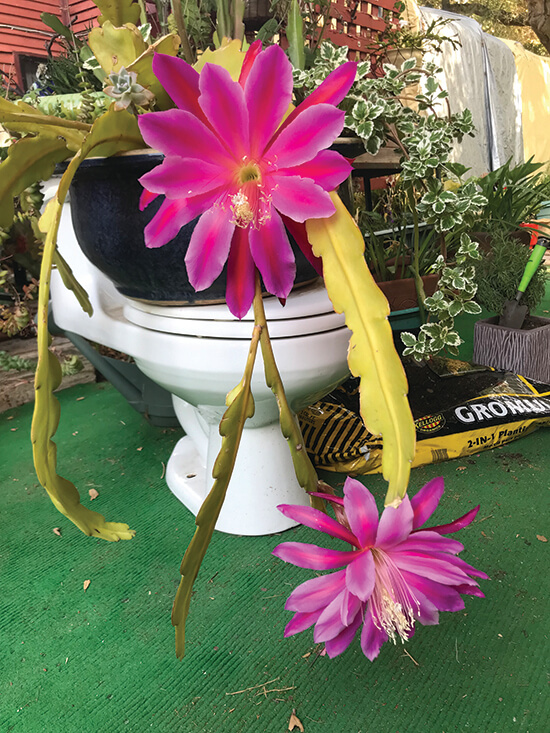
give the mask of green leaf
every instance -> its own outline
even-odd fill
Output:
[[[37,319],[38,331],[38,363],[35,378],[35,402],[31,430],[34,463],[39,482],[46,490],[57,509],[68,518],[87,535],[113,541],[132,538],[134,533],[126,524],[107,522],[102,515],[89,509],[81,504],[77,489],[72,483],[57,474],[57,448],[52,438],[58,426],[60,411],[59,403],[53,393],[61,381],[61,367],[56,357],[49,349],[49,335],[47,331],[47,322],[50,276],[55,244],[61,216],[62,204],[55,198],[49,202],[41,219],[41,228],[48,231],[45,242],[41,268]],[[73,173],[69,167],[65,174],[70,179]]]
[[[463,310],[463,304],[458,300],[454,300],[450,305],[448,311],[450,316],[454,318],[455,317],[459,315]]]
[[[415,335],[408,332],[402,332],[401,335],[401,339],[404,344],[408,347],[413,348],[416,343],[416,339]]]
[[[140,149],[146,147],[140,132],[136,117],[132,114],[125,110],[115,111],[112,106],[108,111],[95,121],[90,132],[85,139],[79,154],[82,159],[93,153],[94,156],[108,157],[117,153]]]
[[[446,344],[450,346],[458,347],[463,342],[459,335],[456,331],[452,331],[447,334],[446,340]]]
[[[64,140],[53,138],[26,137],[11,145],[8,150],[8,156],[0,165],[0,227],[6,229],[11,226],[14,214],[14,206],[13,199],[26,188],[37,181],[46,180],[52,176],[56,164],[71,155]]]
[[[53,263],[56,266],[65,287],[73,292],[80,306],[89,316],[93,316],[93,309],[87,293],[76,279],[69,265],[64,259],[57,248],[53,258]]]
[[[426,334],[430,338],[435,338],[439,336],[441,331],[441,328],[439,324],[431,323],[429,324],[423,324],[421,327],[421,331]]]
[[[98,21],[102,26],[105,21],[109,21],[115,26],[119,27],[129,23],[138,26],[140,19],[140,8],[139,3],[132,0],[94,0],[95,4],[103,14],[98,17]]]
[[[254,404],[250,385],[261,329],[255,326],[243,378],[240,383],[228,396],[229,404],[220,424],[220,433],[222,437],[222,444],[213,469],[214,482],[196,517],[196,530],[183,558],[180,569],[181,578],[172,609],[172,623],[175,628],[177,657],[181,659],[185,653],[185,624],[189,609],[193,585],[208,547],[220,512],[223,504],[234,466],[245,422],[254,415]]]
[[[40,15],[42,22],[53,30],[57,34],[67,39],[70,43],[75,45],[78,47],[82,43],[73,33],[68,27],[64,25],[58,16],[45,12]]]
[[[304,69],[305,65],[304,37],[303,30],[303,21],[298,0],[292,0],[288,16],[286,33],[289,44],[288,52],[291,62],[295,68]]]
[[[366,265],[364,254],[364,242],[356,223],[336,194],[331,193],[336,212],[332,217],[324,219],[311,219],[306,222],[307,235],[315,255],[322,257],[325,285],[336,312],[345,313],[346,322],[352,333],[348,354],[348,362],[351,373],[360,377],[360,413],[369,431],[375,435],[382,435],[384,441],[383,474],[389,484],[385,505],[398,505],[406,492],[415,445],[415,429],[407,398],[407,384],[402,365],[394,347],[391,329],[388,321],[389,309],[387,301],[375,283]]]
[[[463,304],[464,311],[469,314],[477,314],[481,313],[482,309],[478,303],[474,301],[468,301]]]

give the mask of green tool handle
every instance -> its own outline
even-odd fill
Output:
[[[547,249],[548,243],[543,244],[537,244],[534,246],[530,257],[525,268],[521,281],[518,288],[518,293],[524,293],[541,262]]]

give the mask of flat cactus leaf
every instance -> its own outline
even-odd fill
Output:
[[[76,279],[71,268],[56,248],[53,259],[53,264],[56,266],[65,287],[73,292],[80,306],[89,316],[93,316],[93,309],[87,293]]]
[[[269,336],[269,332],[262,299],[258,298],[254,300],[255,322],[262,327],[260,341],[262,352],[266,382],[267,386],[274,392],[279,409],[279,417],[282,434],[288,442],[296,477],[300,486],[309,494],[321,491],[319,487],[319,479],[314,467],[305,449],[305,445],[298,419],[289,406],[280,374],[276,364]],[[323,500],[317,497],[310,496],[310,502],[313,507],[324,511],[325,507]]]
[[[68,155],[79,150],[85,135],[92,128],[89,124],[45,114],[40,110],[19,101],[15,103],[5,99],[0,98],[0,122],[4,128],[12,132],[23,133],[31,133],[38,136],[42,139],[64,140],[68,149]]]
[[[127,71],[134,71],[137,75],[137,82],[155,94],[157,109],[164,110],[174,106],[172,101],[157,78],[154,74],[152,68],[152,61],[155,53],[160,53],[173,56],[176,55],[180,46],[180,39],[178,35],[172,33],[161,38],[153,44],[149,46],[138,58],[126,67]]]
[[[172,623],[175,628],[177,657],[181,659],[185,653],[185,624],[189,609],[193,585],[208,547],[220,512],[222,507],[235,462],[245,421],[254,415],[254,404],[250,386],[261,328],[256,324],[253,334],[243,378],[227,397],[228,407],[222,418],[220,425],[220,433],[222,437],[222,444],[213,469],[214,482],[196,517],[196,530],[183,558],[180,569],[181,579],[172,609]]]
[[[131,64],[147,50],[148,45],[137,27],[130,24],[119,27],[107,20],[101,27],[92,28],[88,37],[88,43],[101,67],[106,74],[117,72],[123,67],[127,68]]]
[[[119,153],[146,148],[145,144],[141,135],[136,117],[132,114],[125,110],[114,111],[113,104],[110,109],[95,121],[83,144],[79,156],[81,160],[90,155],[108,157]]]
[[[140,22],[140,14],[141,12],[139,3],[134,0],[93,0],[103,15],[99,16],[98,21],[100,25],[104,25],[108,21],[117,26],[121,26],[127,23],[131,23],[137,26]]]
[[[364,259],[364,242],[356,223],[335,193],[331,195],[337,213],[326,219],[312,219],[306,222],[307,234],[315,255],[322,258],[324,278],[328,294],[336,311],[345,314],[346,323],[352,332],[348,354],[348,364],[353,375],[360,377],[360,412],[367,429],[375,435],[383,435],[383,448],[382,468],[384,477],[389,483],[385,505],[398,505],[406,492],[415,448],[415,433],[414,424],[407,398],[408,387],[403,367],[394,346],[391,328],[388,319],[389,307],[386,299],[375,283]]]
[[[215,50],[206,49],[201,55],[198,60],[193,66],[196,71],[200,72],[206,63],[212,63],[224,67],[229,73],[233,81],[238,81],[245,55],[243,48],[243,44],[237,39],[232,40],[224,37],[221,46]]]
[[[124,111],[110,110],[94,123],[80,150],[71,161],[60,182],[56,196],[49,202],[39,222],[41,231],[46,232],[41,269],[37,322],[38,362],[35,380],[35,406],[31,430],[34,462],[39,481],[46,490],[56,507],[86,534],[111,541],[131,538],[135,534],[126,524],[107,522],[102,515],[83,506],[76,488],[71,482],[58,475],[56,470],[57,448],[52,439],[59,422],[59,404],[53,393],[61,381],[60,365],[49,349],[49,337],[47,325],[50,279],[62,209],[70,184],[81,161],[90,154],[109,156],[115,153],[144,147],[135,117]],[[79,291],[75,283],[70,283],[86,306],[84,290]],[[65,276],[70,277],[69,272],[65,269]]]
[[[9,146],[7,158],[0,165],[0,227],[6,229],[11,226],[14,214],[14,198],[26,188],[38,180],[47,180],[53,173],[56,163],[61,162],[70,154],[64,140],[50,138],[26,137]]]
[[[49,349],[49,335],[47,331],[47,318],[51,265],[61,213],[61,208],[56,199],[52,199],[46,208],[41,221],[42,228],[48,230],[44,248],[40,279],[41,283],[37,315],[38,331],[38,363],[35,378],[35,404],[31,429],[34,463],[38,479],[47,492],[57,509],[87,535],[101,538],[110,541],[133,538],[134,532],[126,524],[107,522],[102,515],[83,506],[76,488],[70,481],[58,475],[56,470],[57,456],[57,446],[51,439],[55,432],[59,423],[60,405],[53,392],[61,382],[61,367],[57,359]]]

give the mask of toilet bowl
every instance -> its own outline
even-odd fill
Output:
[[[173,493],[196,515],[212,484],[212,468],[221,446],[219,424],[225,409],[225,397],[242,379],[254,323],[252,311],[239,322],[224,305],[163,306],[131,300],[117,292],[112,283],[82,254],[74,235],[69,212],[64,210],[57,245],[78,280],[88,293],[94,310],[91,318],[81,310],[72,293],[65,288],[58,273],[52,272],[52,309],[55,322],[61,328],[132,356],[141,371],[172,394],[175,412],[186,434],[177,444],[167,464],[166,481]],[[309,504],[308,497],[297,482],[288,445],[280,430],[277,401],[266,385],[261,352],[259,348],[251,385],[255,406],[254,416],[246,422],[234,470],[216,528],[232,534],[259,535],[275,533],[296,525],[276,509],[280,503]],[[347,351],[350,335],[342,315],[334,313],[322,281],[318,280],[291,293],[284,308],[275,296],[263,298],[273,351],[291,409],[296,412],[328,392],[348,376]]]

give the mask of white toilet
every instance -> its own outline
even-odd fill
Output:
[[[166,480],[173,493],[196,515],[212,484],[212,467],[220,448],[219,422],[225,410],[225,397],[241,380],[249,348],[254,320],[251,311],[242,321],[236,320],[225,305],[159,306],[130,300],[118,293],[114,286],[82,253],[75,238],[67,205],[60,226],[58,247],[88,294],[95,312],[91,318],[82,311],[73,294],[65,288],[57,271],[53,271],[51,284],[53,317],[58,327],[132,356],[141,371],[172,394],[176,414],[186,434],[177,444],[167,464]],[[295,525],[275,508],[281,503],[308,504],[309,500],[296,479],[288,445],[281,433],[276,400],[265,382],[261,352],[259,347],[251,386],[255,403],[255,416],[246,422],[234,471],[216,529],[233,534],[258,535],[276,533]],[[291,293],[284,308],[274,296],[265,298],[264,303],[273,350],[290,406],[296,412],[327,392],[348,376],[347,351],[350,334],[344,323],[344,316],[335,313],[320,279]]]

